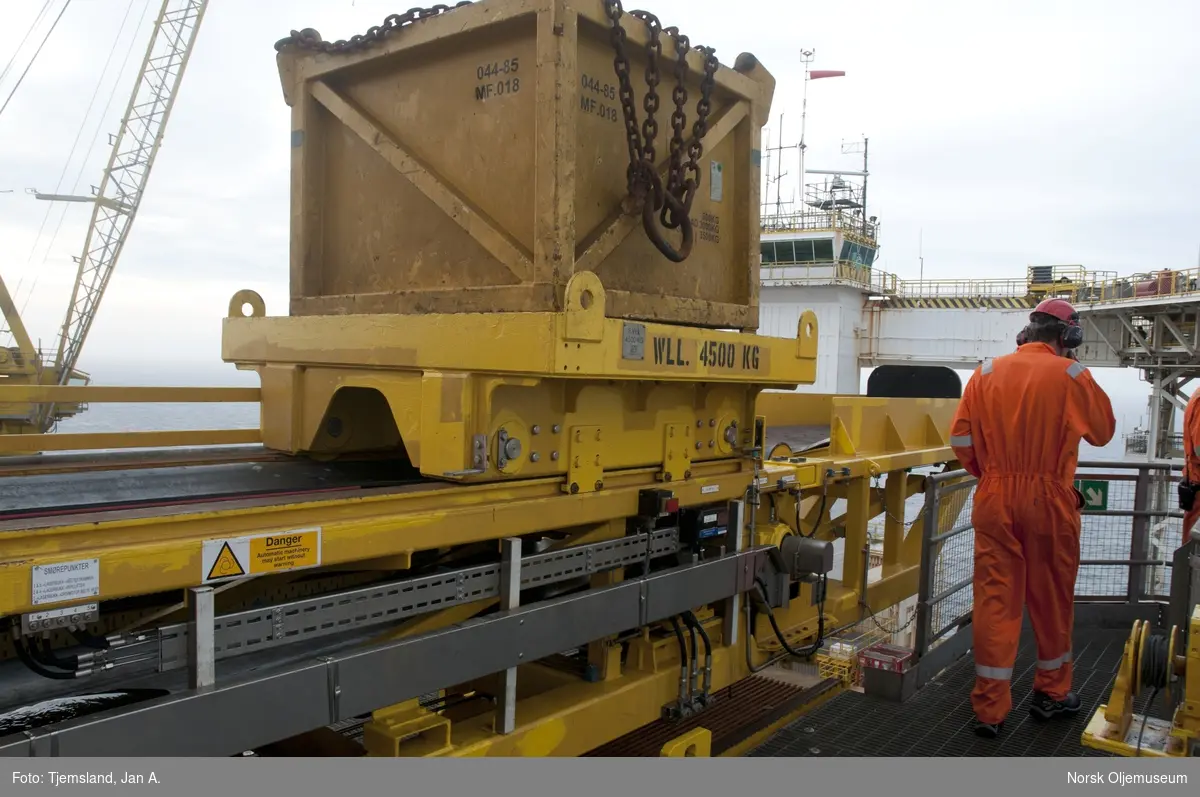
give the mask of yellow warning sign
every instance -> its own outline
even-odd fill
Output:
[[[317,527],[228,539],[208,540],[203,543],[202,556],[202,575],[205,582],[320,566],[322,557],[321,544],[321,529]]]
[[[249,567],[252,574],[316,566],[319,562],[319,531],[304,531],[259,537],[251,540],[249,548],[250,558]]]
[[[206,579],[211,580],[245,575],[245,570],[239,562],[230,547],[226,540],[222,546],[213,564],[209,569]]]

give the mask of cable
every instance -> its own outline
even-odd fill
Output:
[[[693,623],[688,620],[686,612],[683,616],[684,622],[688,629],[690,646],[690,669],[688,685],[689,698],[693,700],[698,693],[699,665],[699,652],[697,642],[697,635]]]
[[[43,7],[26,33],[6,65],[3,71],[0,71],[0,83],[6,78],[15,62],[17,56],[24,46],[29,37],[41,22],[50,6],[50,0],[45,0]]]
[[[48,665],[53,666],[68,672],[77,672],[79,665],[78,656],[72,655],[64,657],[59,657],[53,649],[48,638],[43,637],[40,641],[41,653],[41,660]],[[30,652],[33,656],[33,646],[31,643],[30,648]]]
[[[0,116],[1,116],[40,54],[44,46],[55,29],[72,0],[68,0],[53,23],[35,52],[30,62],[22,73],[16,84],[11,91],[5,101],[0,107]]]
[[[106,650],[110,649],[111,645],[110,641],[105,637],[96,636],[91,634],[84,629],[78,629],[72,628],[71,632],[74,637],[80,644],[95,650]]]
[[[712,646],[710,637],[694,614],[689,610],[684,615],[684,620],[694,631],[699,633],[705,649],[705,667],[704,678],[701,693],[703,698],[707,698],[711,689],[712,663]],[[695,643],[693,635],[693,646]]]
[[[29,650],[25,646],[25,639],[20,636],[18,623],[16,618],[12,618],[10,623],[13,647],[18,657],[26,667],[36,674],[50,679],[61,680],[72,680],[77,677],[77,673],[61,672],[56,672],[47,668],[34,659]]]
[[[1150,708],[1158,694],[1169,683],[1171,663],[1168,659],[1170,638],[1164,635],[1153,635],[1147,637],[1142,653],[1140,680],[1142,685],[1149,685],[1153,690],[1143,709],[1143,720],[1139,731],[1136,756],[1140,757],[1142,747],[1143,737],[1149,717]]]
[[[674,616],[671,620],[673,629],[677,639],[679,650],[681,663],[680,686],[680,696],[681,708],[690,701],[690,691],[688,688],[688,675],[689,657],[678,616]]]
[[[798,658],[808,658],[824,645],[824,615],[825,585],[824,580],[828,577],[822,574],[822,595],[818,608],[818,627],[816,640],[803,652],[791,647],[779,626],[768,601],[766,584],[761,577],[756,577],[756,584],[758,588],[760,601],[764,607],[773,630],[782,647],[788,654]]]

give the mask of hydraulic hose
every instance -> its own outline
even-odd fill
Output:
[[[83,646],[96,650],[106,650],[110,649],[111,645],[110,641],[105,637],[96,636],[91,634],[82,628],[78,629],[72,628],[71,632],[75,639]]]
[[[690,658],[689,691],[689,696],[695,696],[699,693],[698,689],[699,685],[699,654],[696,631],[694,626],[688,618],[689,611],[683,615],[684,622],[688,629],[690,648]]]
[[[48,665],[56,667],[66,671],[73,672],[77,671],[79,667],[79,663],[78,656],[72,655],[64,657],[59,657],[53,649],[48,638],[41,638],[41,655],[36,657],[42,662]],[[35,655],[32,641],[29,648],[31,655]]]
[[[774,632],[782,647],[788,654],[800,658],[806,658],[812,655],[824,645],[824,582],[825,576],[822,576],[822,598],[818,607],[818,623],[817,638],[807,649],[799,650],[791,647],[779,626],[768,601],[766,584],[760,577],[756,577],[756,585],[758,589],[758,597],[764,608]]]
[[[26,667],[36,674],[46,678],[58,680],[72,680],[77,677],[75,673],[56,671],[50,670],[35,660],[25,646],[25,640],[14,635],[13,640],[14,649],[18,657]]]
[[[672,626],[677,639],[680,656],[680,697],[681,705],[687,705],[690,701],[691,693],[688,687],[688,679],[689,657],[680,622],[678,616],[673,616],[672,621]]]
[[[684,616],[684,621],[700,635],[705,649],[705,659],[703,685],[701,693],[704,698],[709,697],[712,681],[712,664],[713,656],[711,639],[692,611],[687,611]]]

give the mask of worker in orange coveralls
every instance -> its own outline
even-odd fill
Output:
[[[1190,533],[1200,516],[1200,500],[1196,500],[1200,489],[1200,392],[1194,392],[1188,402],[1185,410],[1183,428],[1183,445],[1185,456],[1185,467],[1179,487],[1179,507],[1185,511],[1181,544],[1186,544]]]
[[[988,738],[997,738],[1012,707],[1010,684],[1018,647],[1024,607],[1027,603],[1038,649],[1031,714],[1042,720],[1079,711],[1080,699],[1071,691],[1074,588],[1079,564],[1082,496],[1073,486],[1081,438],[1099,448],[1109,443],[1116,431],[1110,399],[1073,355],[1083,336],[1076,311],[1065,299],[1049,299],[1036,306],[1017,352],[982,363],[966,386],[951,428],[951,445],[963,467],[978,479],[972,516],[976,536],[973,621],[976,682],[970,699],[977,719],[976,734]]]

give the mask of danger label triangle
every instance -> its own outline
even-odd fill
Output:
[[[239,576],[245,575],[245,571],[230,547],[228,542],[225,542],[217,556],[207,576],[209,580],[214,579]]]

